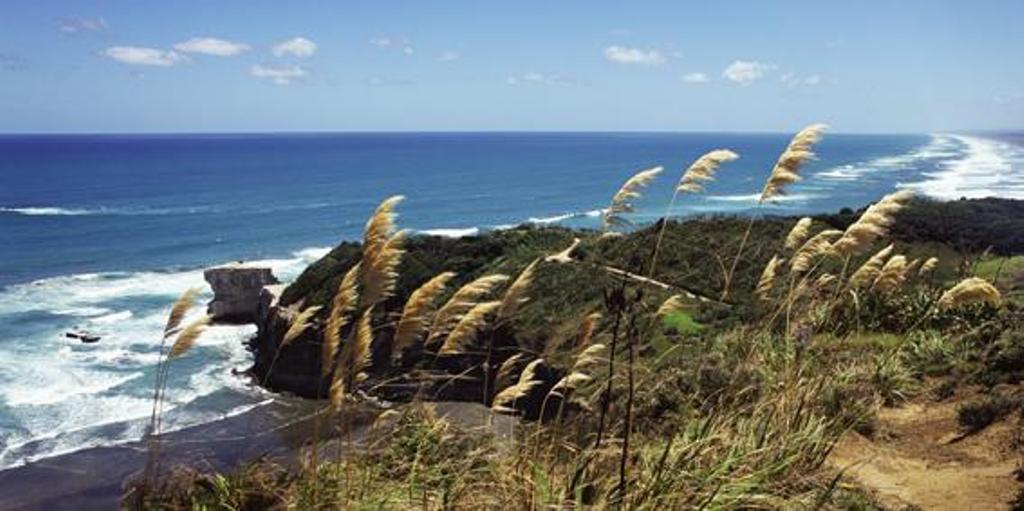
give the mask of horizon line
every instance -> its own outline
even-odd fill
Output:
[[[127,137],[194,136],[228,136],[325,135],[383,135],[387,134],[402,135],[460,134],[465,135],[479,134],[483,135],[490,134],[633,134],[640,135],[701,134],[780,135],[792,134],[794,131],[772,130],[637,130],[633,129],[611,130],[526,130],[504,129],[464,130],[441,130],[234,130],[212,131],[139,131],[133,132],[121,131],[63,132],[36,131],[18,132],[0,131],[0,137],[24,137],[123,136]],[[930,135],[946,133],[985,134],[1024,134],[1024,128],[1012,129],[974,129],[952,130],[898,131],[828,131],[833,135]]]

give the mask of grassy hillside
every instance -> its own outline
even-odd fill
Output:
[[[354,407],[398,381],[421,386],[410,404],[380,411],[374,428],[341,434],[334,446],[297,453],[297,460],[263,460],[229,476],[187,470],[129,495],[159,507],[236,509],[291,508],[527,508],[593,506],[651,508],[808,508],[867,509],[879,504],[867,489],[853,484],[826,462],[837,443],[849,433],[881,441],[879,412],[912,401],[949,400],[970,389],[971,400],[957,405],[962,431],[971,435],[1014,414],[1024,402],[1013,388],[1024,376],[1024,318],[1016,301],[1022,276],[1015,231],[987,231],[989,238],[940,228],[932,218],[959,218],[977,211],[1010,211],[1019,206],[995,200],[946,203],[917,202],[901,210],[885,236],[845,257],[826,250],[815,254],[807,271],[790,268],[802,249],[784,246],[798,219],[705,217],[652,225],[618,237],[556,228],[523,227],[464,238],[412,237],[395,268],[393,295],[350,316],[367,318],[368,338],[351,320],[344,329],[325,417],[345,432]],[[518,289],[515,312],[504,318],[490,308],[454,352],[445,349],[454,332],[432,344],[432,326],[399,363],[391,357],[397,323],[413,289],[444,270],[458,273],[435,298],[435,312],[464,284],[484,275],[508,274],[509,280],[469,304],[502,303]],[[303,273],[281,298],[286,308],[323,307],[293,344],[263,346],[283,361],[291,351],[311,354],[295,368],[319,375],[323,340],[343,275],[358,262],[367,263],[367,249],[344,243]],[[435,411],[429,400],[437,386],[466,388],[463,400],[478,399],[493,412],[530,419],[495,429],[486,414],[475,424],[458,424]],[[981,294],[949,298],[952,285],[972,275],[996,282],[1004,297]],[[804,240],[831,227],[848,229],[856,215],[838,213],[810,221]],[[867,285],[854,285],[858,273],[891,241]],[[744,246],[727,299],[719,301],[733,257]],[[775,254],[786,258],[767,285],[763,271]],[[567,258],[546,259],[570,246],[575,237],[581,240]],[[649,264],[660,234],[660,256],[653,271]],[[933,255],[940,259],[927,273],[919,268]],[[331,435],[331,428],[313,437],[313,445]]]

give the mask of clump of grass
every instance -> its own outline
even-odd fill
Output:
[[[912,370],[898,354],[883,354],[876,357],[874,372],[872,376],[872,381],[875,391],[885,405],[892,406],[903,402],[907,400],[918,391],[920,385]]]

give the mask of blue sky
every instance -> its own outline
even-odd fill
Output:
[[[5,2],[0,9],[0,132],[164,132],[378,130],[590,130],[791,131],[813,121],[827,122],[838,132],[889,132],[1024,128],[1024,1],[960,1],[758,2],[412,1],[337,2],[227,1],[36,1]]]

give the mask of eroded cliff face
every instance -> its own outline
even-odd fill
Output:
[[[369,379],[359,386],[360,391],[389,401],[406,401],[414,399],[483,402],[483,354],[471,353],[455,356],[438,356],[432,351],[414,350],[404,356],[400,364],[393,364],[390,349],[394,324],[409,294],[422,283],[442,271],[455,271],[458,275],[451,284],[449,292],[484,273],[506,273],[514,275],[536,257],[564,249],[572,240],[572,232],[564,229],[524,229],[501,232],[479,237],[454,239],[426,236],[409,238],[394,297],[381,305],[374,319],[374,338]],[[259,333],[250,341],[255,360],[251,371],[255,380],[270,390],[290,393],[309,398],[326,397],[330,387],[330,378],[320,376],[323,330],[332,297],[343,274],[360,259],[361,250],[357,244],[343,243],[312,265],[293,283],[283,289],[279,286],[265,286],[260,297],[256,322]],[[502,362],[522,349],[517,343],[525,338],[523,333],[508,326],[493,332],[496,354],[490,373],[492,378]],[[292,321],[302,309],[314,305],[323,307],[300,337],[281,349],[280,342]],[[341,332],[342,343],[349,338],[350,324]]]
[[[280,342],[299,310],[297,305],[287,306],[280,305],[280,297],[286,286],[281,285],[270,285],[262,288],[259,296],[256,321],[257,333],[251,342],[251,350],[254,355],[254,365],[251,371],[256,380],[263,386],[271,390],[287,392],[309,398],[322,397],[329,387],[329,382],[320,375],[321,354],[320,356],[322,328],[318,323],[314,325],[283,349],[279,349]]]
[[[480,353],[454,356],[437,356],[431,352],[415,351],[408,352],[399,365],[391,363],[391,331],[382,328],[372,346],[372,368],[366,381],[359,387],[368,395],[390,401],[404,402],[413,400],[483,402],[483,357]],[[256,381],[269,390],[289,393],[308,398],[326,398],[330,387],[330,376],[321,375],[323,327],[323,318],[317,318],[305,332],[285,347],[280,348],[280,341],[300,309],[299,304],[284,306],[279,303],[283,285],[265,286],[260,297],[258,329],[251,346],[255,361],[251,372]],[[535,390],[536,400],[530,395],[516,405],[530,414],[539,414],[543,397],[563,374],[545,364],[538,367],[537,374],[542,383]],[[490,372],[494,379],[498,366],[517,352],[509,331],[499,329],[495,334],[496,354],[495,363]],[[493,384],[499,390],[515,383],[514,378],[530,360],[524,359],[508,372],[511,377]],[[347,328],[342,335],[343,342],[349,338]],[[548,407],[558,404],[556,400],[549,400]]]
[[[244,263],[232,263],[204,270],[204,279],[209,283],[214,294],[214,298],[208,305],[208,313],[215,322],[230,323],[248,323],[257,322],[262,289],[266,286],[280,283],[269,267],[249,265]]]

